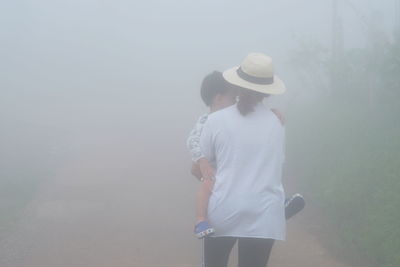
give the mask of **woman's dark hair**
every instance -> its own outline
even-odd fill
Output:
[[[202,82],[200,94],[202,99],[206,105],[207,106],[211,106],[213,100],[216,95],[221,94],[225,94],[229,89],[228,83],[227,83],[223,77],[221,72],[217,71],[215,71],[205,77]]]
[[[244,116],[254,111],[254,107],[260,102],[264,99],[263,98],[268,96],[269,95],[250,90],[242,88],[239,92],[239,100],[237,104],[237,107],[240,113]]]

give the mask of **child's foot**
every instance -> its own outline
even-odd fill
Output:
[[[195,226],[194,232],[197,238],[201,239],[205,237],[206,236],[210,235],[214,233],[214,229],[211,227],[207,221],[202,221],[198,223]]]
[[[303,209],[305,205],[305,201],[302,195],[298,194],[294,194],[293,196],[285,200],[285,215],[286,219],[288,219],[292,217]]]

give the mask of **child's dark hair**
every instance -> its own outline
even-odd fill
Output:
[[[266,97],[269,95],[250,90],[242,88],[239,92],[239,100],[237,104],[237,107],[240,113],[244,116],[254,111],[254,107]]]
[[[200,90],[201,97],[204,102],[206,106],[211,106],[213,100],[216,95],[221,94],[225,94],[229,89],[228,83],[227,83],[223,77],[222,73],[218,71],[214,71],[206,76],[203,80],[201,86],[201,92]]]

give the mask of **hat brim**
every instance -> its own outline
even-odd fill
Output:
[[[283,94],[286,90],[285,84],[283,82],[280,78],[275,75],[274,76],[274,82],[271,84],[258,84],[249,82],[239,77],[237,73],[239,66],[235,67],[227,70],[223,72],[223,76],[226,81],[234,85],[247,89],[259,92],[261,93],[274,95]]]

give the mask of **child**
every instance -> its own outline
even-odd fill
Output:
[[[197,237],[202,238],[215,232],[209,224],[207,218],[207,211],[209,198],[211,194],[214,181],[214,168],[203,155],[200,148],[200,138],[203,127],[208,118],[208,114],[203,114],[198,120],[194,128],[191,132],[187,141],[187,145],[191,153],[193,162],[192,169],[192,174],[202,182],[197,194],[196,209],[196,222],[194,232]],[[233,86],[227,83],[224,79],[221,72],[215,71],[205,77],[201,86],[201,96],[203,101],[210,109],[210,113],[214,112],[232,105],[236,103],[237,93]],[[301,195],[295,194],[289,199],[285,199],[285,204],[286,220],[304,208],[304,200]],[[275,110],[272,110],[276,115],[283,124],[283,116]]]
[[[207,210],[209,197],[213,186],[214,169],[203,155],[201,151],[199,143],[202,129],[207,120],[208,114],[203,114],[198,120],[188,139],[187,144],[192,156],[192,159],[194,163],[192,167],[192,174],[198,178],[202,183],[197,193],[196,212],[196,223],[194,232],[199,239],[214,232],[214,229],[209,224],[207,220]],[[203,101],[210,109],[210,113],[214,112],[232,105],[236,103],[236,93],[234,90],[224,79],[221,72],[214,71],[214,72],[205,77],[201,86],[201,96]]]

